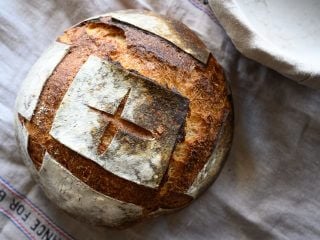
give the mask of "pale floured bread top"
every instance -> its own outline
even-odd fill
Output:
[[[69,51],[45,83],[35,110],[30,121],[20,115],[20,121],[24,123],[29,133],[29,144],[28,149],[31,159],[39,171],[46,152],[67,169],[76,177],[92,188],[101,193],[124,202],[132,203],[143,207],[146,214],[159,208],[170,209],[179,208],[188,204],[193,198],[186,194],[210,157],[217,142],[218,135],[227,115],[232,111],[222,69],[211,54],[205,64],[191,54],[163,38],[151,33],[120,21],[105,16],[100,18],[85,22],[66,31],[57,41],[71,46]],[[82,66],[86,63],[90,56],[94,56],[109,62],[115,63],[119,67],[144,77],[168,90],[176,93],[188,100],[187,114],[181,130],[177,136],[168,164],[157,186],[151,187],[123,178],[105,169],[95,162],[67,147],[50,135],[54,119],[65,95]],[[110,135],[106,135],[99,146],[101,153],[110,144],[111,138],[119,128],[126,130],[126,126],[120,122],[109,131]],[[135,129],[143,137],[148,137],[148,133]],[[186,29],[185,29],[179,33],[182,37]]]

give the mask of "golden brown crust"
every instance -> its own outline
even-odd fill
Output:
[[[46,83],[40,97],[35,113],[30,122],[25,123],[30,134],[29,147],[29,153],[37,168],[40,168],[45,149],[58,161],[80,179],[91,187],[100,192],[120,200],[143,206],[150,211],[159,208],[176,208],[185,206],[193,199],[184,194],[191,185],[211,154],[226,111],[230,110],[231,106],[227,98],[227,91],[222,69],[211,55],[206,66],[170,43],[164,40],[133,27],[129,27],[124,24],[111,22],[110,18],[104,18],[102,23],[87,23],[69,30],[57,40],[72,45],[71,51],[58,66]],[[151,189],[120,178],[107,171],[92,161],[83,157],[59,143],[49,135],[55,113],[59,106],[64,95],[79,69],[91,54],[117,62],[127,69],[131,69],[165,87],[178,92],[190,100],[189,111],[185,124],[184,135],[177,144],[172,155],[167,171],[158,189]]]

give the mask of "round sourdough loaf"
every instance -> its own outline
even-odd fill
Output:
[[[31,69],[18,94],[16,109],[16,123],[17,135],[25,163],[48,197],[60,207],[75,217],[95,224],[116,227],[122,227],[149,217],[173,211],[185,207],[205,189],[216,177],[221,167],[231,144],[232,128],[232,108],[228,91],[222,69],[199,38],[182,23],[148,11],[129,10],[110,13],[86,20],[65,31],[39,59]]]

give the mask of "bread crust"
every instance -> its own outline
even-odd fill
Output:
[[[219,132],[226,120],[225,116],[232,111],[225,80],[222,69],[211,54],[206,65],[171,43],[162,38],[133,26],[115,20],[106,16],[85,22],[68,30],[58,38],[59,42],[71,45],[70,51],[58,65],[43,87],[39,100],[31,120],[21,118],[29,134],[28,152],[35,166],[39,171],[46,151],[76,177],[96,191],[121,201],[135,204],[143,207],[145,216],[159,209],[172,209],[181,208],[189,204],[193,198],[187,194],[189,189],[207,162],[217,144]],[[189,109],[183,128],[177,141],[166,171],[158,188],[151,188],[123,179],[109,172],[94,162],[84,157],[61,144],[49,134],[56,113],[67,90],[81,67],[91,54],[118,64],[125,69],[132,71],[149,79],[165,88],[180,94],[189,100]],[[178,34],[185,33],[186,29],[182,28],[180,32],[177,24]],[[231,136],[229,137],[225,147],[229,148]]]

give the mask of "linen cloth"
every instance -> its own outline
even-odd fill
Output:
[[[92,1],[78,0],[58,0],[54,1],[32,0],[0,1],[0,164],[0,239],[95,239],[182,239],[187,240],[228,239],[320,239],[320,173],[320,92],[298,84],[263,66],[243,56],[237,51],[205,1],[190,0],[180,1],[125,0],[119,1],[96,0]],[[190,206],[174,214],[160,217],[121,231],[90,226],[73,219],[56,207],[54,203],[48,201],[39,187],[31,178],[28,171],[22,162],[14,134],[13,118],[15,98],[20,84],[37,58],[64,29],[88,17],[107,12],[126,8],[140,8],[149,9],[182,21],[199,34],[217,59],[224,68],[233,96],[235,123],[233,143],[228,159],[218,179],[203,195]]]
[[[215,14],[237,48],[244,55],[261,63],[302,84],[316,89],[320,89],[320,68],[319,64],[320,52],[319,42],[320,36],[320,2],[317,0],[308,0],[304,1],[296,0],[265,0],[261,1],[243,0],[209,0],[210,4]]]

